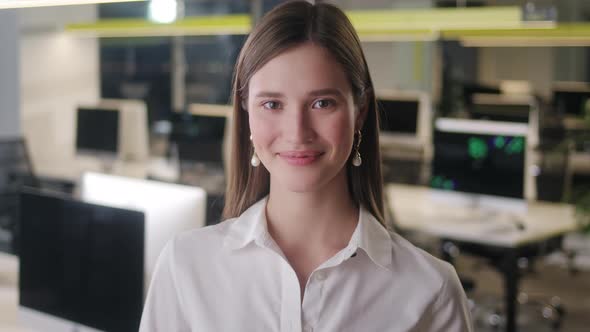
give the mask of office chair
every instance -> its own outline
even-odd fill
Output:
[[[25,141],[21,138],[0,139],[0,250],[10,253],[16,253],[17,243],[17,226],[19,202],[19,193],[22,188],[26,186],[39,187],[39,182],[34,174]]]
[[[558,296],[547,296],[543,294],[539,296],[532,296],[522,291],[518,294],[517,303],[522,308],[527,308],[534,313],[538,313],[540,317],[548,324],[552,331],[560,331],[566,312],[561,300]],[[441,255],[444,260],[454,265],[454,261],[463,253],[470,254],[480,257],[484,257],[487,264],[501,273],[505,268],[503,259],[504,253],[500,250],[493,248],[486,249],[476,246],[471,246],[463,244],[459,247],[454,241],[446,240],[441,241]],[[500,307],[500,299],[495,298],[489,303],[478,303],[472,302],[472,315],[475,322],[483,325],[494,330],[500,329],[505,322],[505,317]],[[517,257],[518,267],[517,274],[518,278],[535,273],[535,264],[536,260],[543,257],[548,253],[553,252],[560,249],[562,240],[559,239],[546,243],[546,246],[540,249],[531,247],[523,251],[521,256]],[[475,286],[473,280],[460,275],[461,281],[467,295]]]

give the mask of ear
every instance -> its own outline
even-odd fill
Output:
[[[360,130],[363,126],[368,113],[369,108],[369,104],[368,100],[364,100],[362,104],[358,107],[358,111],[356,115],[355,122],[355,130]]]

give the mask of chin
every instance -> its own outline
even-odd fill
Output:
[[[318,183],[318,181],[301,180],[291,179],[283,179],[279,181],[280,187],[290,192],[301,193],[305,193],[317,191],[318,189],[322,187],[322,183]]]
[[[292,173],[290,174],[285,174],[277,179],[280,187],[288,191],[298,193],[305,193],[316,192],[327,186],[333,180],[333,176],[327,175],[322,175],[321,173],[311,174],[297,174]]]

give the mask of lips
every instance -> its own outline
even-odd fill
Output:
[[[284,152],[281,152],[277,155],[288,163],[295,166],[303,166],[311,164],[319,159],[323,154],[323,152],[315,151],[288,151]]]

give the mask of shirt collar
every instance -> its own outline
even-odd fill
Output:
[[[362,249],[375,264],[381,267],[391,270],[392,268],[392,240],[390,234],[374,216],[363,207],[361,206],[359,213],[359,221],[350,241],[349,247],[356,247]]]
[[[355,251],[358,248],[362,249],[373,262],[379,266],[388,269],[392,269],[392,241],[389,233],[379,222],[376,218],[362,206],[359,211],[359,218],[358,223],[347,247]],[[233,250],[237,250],[245,247],[250,243],[254,242],[262,246],[267,246],[272,245],[273,241],[268,231],[265,212],[267,196],[254,204],[238,217],[230,227],[228,232],[224,241],[224,245]]]
[[[230,227],[223,244],[230,249],[235,250],[243,248],[252,242],[256,242],[263,243],[269,240],[270,236],[267,229],[265,210],[267,200],[267,196],[254,204],[241,214]]]

